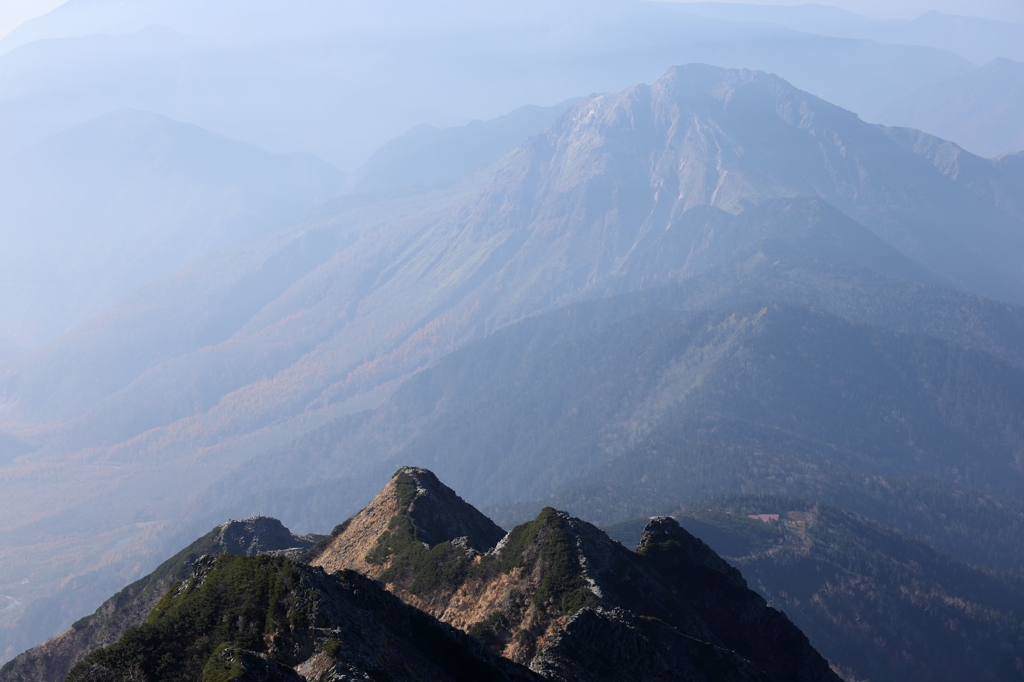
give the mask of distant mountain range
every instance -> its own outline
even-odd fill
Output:
[[[935,11],[929,11],[911,20],[876,20],[825,4],[777,5],[761,5],[727,2],[686,2],[685,9],[689,12],[710,18],[734,21],[758,21],[775,23],[806,33],[867,40],[895,44],[924,46],[951,51],[977,64],[984,64],[1001,57],[1018,61],[1024,60],[1024,24],[1011,21],[998,21],[972,16],[956,16]]]
[[[0,41],[0,158],[67,128],[114,109],[128,107],[157,112],[272,151],[308,151],[346,170],[354,169],[386,141],[422,122],[443,126],[496,117],[526,103],[552,105],[572,97],[615,90],[658,77],[669,64],[701,62],[766,70],[874,121],[887,103],[922,86],[973,70],[979,64],[946,49],[802,32],[779,24],[700,18],[681,4],[624,0],[570,0],[557,3],[517,0],[484,11],[470,0],[446,0],[426,8],[404,0],[340,5],[322,0],[299,4],[274,2],[122,2],[111,0],[73,0],[20,27]]]
[[[412,168],[426,158],[456,160],[434,187],[419,180],[333,199],[282,230],[218,251],[147,282],[111,310],[31,352],[0,362],[0,424],[10,451],[2,470],[4,584],[0,588],[56,628],[70,603],[84,613],[159,556],[225,517],[273,513],[298,530],[321,530],[356,511],[400,463],[432,467],[503,524],[526,520],[550,502],[592,522],[608,523],[665,511],[714,495],[769,492],[838,505],[926,540],[971,563],[1019,572],[1024,560],[1005,543],[1019,541],[1024,346],[1024,213],[1020,200],[1024,177],[1015,156],[989,161],[919,131],[877,126],[766,73],[692,65],[672,68],[658,83],[580,99],[546,129],[505,154],[501,148],[550,112],[522,111],[511,119],[435,134],[426,154],[408,138],[390,148],[391,169]],[[444,139],[466,139],[483,129],[487,154],[454,156]],[[920,507],[898,508],[879,490],[902,486]],[[72,547],[52,569],[39,570],[56,544]],[[57,594],[64,611],[33,599]]]
[[[1013,152],[1024,152],[1024,118],[1018,114],[1024,107],[1024,63],[1001,58],[992,61],[980,69],[923,87],[893,102],[881,115],[883,120],[927,131],[945,139],[953,141],[976,154],[989,157],[994,157]]]
[[[307,154],[272,155],[156,114],[123,109],[105,115],[54,136],[0,163],[0,195],[4,224],[0,237],[0,324],[3,341],[26,348],[36,347],[108,310],[136,288],[158,276],[203,259],[207,254],[256,242],[312,207],[344,192],[345,174]]]

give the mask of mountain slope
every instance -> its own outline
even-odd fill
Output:
[[[501,332],[458,353],[408,381],[368,427],[379,437],[392,432],[389,452],[392,461],[411,457],[438,469],[462,488],[489,492],[476,495],[486,505],[538,499],[586,472],[613,460],[634,461],[649,439],[682,439],[688,425],[721,422],[725,441],[732,428],[739,440],[791,438],[839,465],[874,474],[930,476],[1018,495],[1020,475],[1015,453],[1024,427],[1018,416],[1024,401],[1024,373],[989,356],[923,337],[908,336],[857,325],[805,308],[756,303],[729,307],[710,313],[678,313],[662,310],[606,322],[558,313]]]
[[[855,679],[888,680],[1009,680],[1023,677],[1014,656],[1024,637],[1020,615],[1024,606],[1024,582],[1018,577],[984,571],[958,561],[921,543],[840,508],[769,497],[747,497],[702,504],[713,508],[681,512],[679,522],[726,557],[771,604],[786,611],[830,661]],[[612,535],[629,546],[638,541],[646,519],[608,529]],[[779,520],[766,522],[748,520],[747,513],[779,513]]]
[[[203,557],[178,589],[167,592],[144,624],[128,630],[117,643],[94,652],[72,669],[67,680],[122,679],[135,675],[153,679],[331,680],[338,679],[419,679],[439,682],[453,680],[537,680],[530,672],[483,650],[476,641],[403,604],[372,581],[352,571],[332,576],[280,556],[243,557],[223,555]]]
[[[229,521],[215,528],[163,563],[150,574],[126,587],[105,602],[91,615],[77,620],[69,630],[15,657],[0,668],[0,679],[4,682],[59,682],[67,676],[73,665],[98,648],[114,644],[131,627],[140,625],[169,589],[192,574],[194,564],[201,556],[216,554],[254,556],[265,553],[290,553],[294,556],[308,550],[318,538],[292,535],[276,518],[255,517],[239,521]],[[25,641],[45,633],[25,633]]]
[[[335,573],[357,565],[405,600],[483,640],[492,649],[555,680],[664,679],[787,679],[791,680],[834,679],[826,664],[782,614],[770,609],[747,588],[741,576],[669,518],[650,523],[638,553],[629,552],[589,524],[548,508],[536,520],[513,529],[492,551],[481,556],[456,535],[441,536],[429,526],[420,528],[418,507],[424,502],[435,508],[437,498],[448,498],[450,512],[473,519],[478,515],[427,471],[402,467],[370,505],[339,529],[329,542],[311,555],[312,563]]]
[[[954,143],[914,129],[889,127],[884,129],[886,135],[900,144],[931,161],[943,173],[978,196],[990,201],[1004,211],[1018,218],[1024,217],[1024,152],[1008,154],[995,159],[984,159],[966,151]]]
[[[0,162],[0,202],[4,207],[4,228],[0,233],[0,268],[5,273],[0,288],[0,316],[7,341],[33,348],[108,309],[141,284],[214,251],[234,248],[257,240],[315,205],[341,193],[344,174],[310,155],[276,156],[155,114],[122,109],[104,115],[55,136]]]
[[[542,132],[576,100],[570,100],[551,107],[524,106],[498,118],[486,121],[473,121],[464,126],[440,129],[426,125],[416,127],[386,143],[353,172],[353,185],[351,191],[368,193],[440,186],[456,181],[485,165],[498,160],[501,156],[522,144],[529,138]]]
[[[672,72],[654,90],[643,87],[578,105],[544,137],[536,139],[508,160],[491,185],[385,207],[362,207],[318,220],[345,224],[325,262],[251,320],[237,342],[173,362],[180,386],[161,389],[185,403],[157,422],[143,418],[146,428],[165,425],[222,401],[200,427],[275,419],[324,401],[335,402],[402,375],[487,330],[565,300],[700,272],[714,262],[702,253],[690,264],[658,262],[653,253],[686,253],[716,222],[687,210],[711,203],[736,212],[751,201],[767,201],[780,194],[821,196],[865,220],[871,228],[930,268],[934,275],[905,264],[894,270],[875,246],[858,261],[893,274],[930,281],[972,282],[983,291],[998,290],[1013,298],[1013,265],[1000,272],[999,262],[1013,263],[1020,236],[1016,220],[936,169],[932,162],[841,111],[764,75],[696,67]],[[130,399],[111,399],[99,410],[154,410],[145,397],[148,383],[168,372],[138,378]],[[260,356],[283,344],[296,350],[253,374],[238,371],[236,356]],[[227,380],[197,404],[192,396],[196,373],[208,374],[212,363]],[[696,142],[723,128],[721,171],[711,171],[712,157]],[[821,128],[804,128],[784,109],[790,96],[814,113]],[[19,419],[32,424],[38,399],[18,402]],[[369,330],[385,324],[393,339],[380,349]],[[264,401],[252,391],[279,396],[254,412],[239,405]],[[749,98],[716,99],[717,88],[735,88]],[[746,243],[723,240],[720,260]],[[105,442],[121,440],[140,431],[136,430],[102,435]],[[768,140],[788,140],[789,152],[779,153]],[[93,411],[87,423],[104,424],[108,419]],[[693,110],[699,122],[690,130],[686,112]],[[33,389],[7,385],[9,396]],[[83,415],[62,409],[62,421]],[[616,128],[629,115],[637,123]],[[303,329],[299,336],[279,325]],[[910,189],[905,178],[920,176]],[[871,170],[863,179],[857,165]],[[837,219],[821,214],[826,224]]]
[[[973,485],[1018,497],[1013,414],[1019,412],[1021,357],[1008,364],[957,344],[972,344],[991,351],[1019,348],[1021,311],[1016,310],[1017,326],[1000,329],[985,320],[1008,321],[1002,306],[958,318],[978,303],[960,293],[854,278],[843,284],[828,267],[832,279],[803,270],[775,272],[779,280],[757,278],[735,291],[741,273],[722,272],[726,288],[690,286],[653,290],[570,307],[513,325],[456,353],[406,382],[378,412],[338,421],[257,458],[199,498],[230,513],[254,503],[301,523],[321,525],[353,508],[331,492],[339,486],[357,487],[360,462],[367,456],[411,460],[438,469],[506,523],[523,520],[548,503],[605,523],[642,514],[663,513],[681,501],[744,490],[805,495],[842,505],[925,538],[964,559],[1003,570],[1024,571],[1024,555],[1010,550],[1024,535],[1020,503],[968,489]],[[873,321],[903,333],[856,325],[807,308],[760,304],[759,299],[791,296],[815,285],[835,311]],[[256,500],[231,501],[241,480],[245,490],[263,490]],[[973,331],[945,342],[913,334],[947,335],[952,329]],[[685,311],[713,304],[722,308],[713,313]],[[888,499],[897,489],[904,505]]]

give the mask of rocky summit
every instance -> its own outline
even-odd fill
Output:
[[[366,508],[309,547],[315,536],[293,536],[278,521],[261,517],[219,526],[144,579],[124,590],[65,634],[27,653],[3,669],[3,682],[80,682],[190,680],[207,682],[246,681],[434,680],[667,681],[834,681],[839,679],[796,626],[749,588],[740,573],[670,517],[652,518],[634,552],[591,524],[549,507],[508,534],[423,468],[402,467]]]
[[[357,570],[374,578],[380,578],[386,570],[384,563],[371,558],[382,536],[389,535],[400,526],[415,528],[418,541],[432,547],[448,543],[481,553],[495,546],[505,534],[504,530],[440,482],[433,473],[424,469],[405,467],[396,473],[371,504],[354,517],[335,528],[330,539],[319,544],[309,553],[311,562],[330,571],[346,568]]]
[[[310,553],[311,563],[331,571],[355,569],[375,578],[406,602],[470,634],[494,652],[525,665],[550,680],[832,680],[836,678],[825,661],[785,615],[767,606],[746,584],[739,572],[670,518],[657,518],[649,523],[637,551],[629,551],[593,525],[548,507],[533,521],[516,527],[491,549],[481,552],[482,537],[469,538],[466,528],[484,529],[479,513],[423,469],[402,468],[367,508],[337,528],[332,538]],[[435,526],[419,529],[422,508],[432,510],[426,519],[446,518],[447,538]]]

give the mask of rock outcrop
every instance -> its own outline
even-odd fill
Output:
[[[445,506],[447,523],[421,530],[414,509],[427,490],[417,482],[437,479],[422,470],[402,469],[368,507],[342,527],[310,561],[330,571],[357,569],[377,579],[406,602],[470,634],[494,652],[527,666],[551,680],[837,680],[828,665],[784,614],[770,608],[723,559],[669,518],[652,519],[636,552],[630,551],[590,524],[548,507],[533,521],[516,527],[486,552],[480,552],[483,538],[466,539],[466,527],[480,527],[479,512],[462,502]]]
[[[228,554],[250,556],[266,553],[282,553],[292,557],[305,553],[320,537],[293,535],[279,520],[268,517],[254,517],[242,520],[231,520],[215,528],[161,565],[152,573],[126,587],[101,605],[93,614],[75,622],[72,628],[19,655],[0,668],[0,682],[62,682],[74,664],[96,649],[115,643],[128,628],[143,623],[153,608],[172,585],[188,577],[193,562],[202,555]]]

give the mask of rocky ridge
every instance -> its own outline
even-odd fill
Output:
[[[305,552],[318,540],[320,536],[294,535],[276,519],[262,516],[239,520],[231,520],[218,526],[162,564],[152,573],[129,585],[106,601],[91,615],[77,621],[70,629],[16,657],[0,668],[0,682],[58,682],[64,679],[74,664],[96,649],[114,644],[130,627],[140,625],[172,585],[186,579],[192,571],[192,566],[200,557],[223,554],[253,556],[270,553],[296,556]]]
[[[460,536],[443,537],[429,527],[421,535],[414,512],[422,499],[458,501],[443,517],[457,517],[469,507],[424,469],[402,468],[368,507],[342,526],[326,544],[311,553],[311,563],[333,572],[358,567],[410,604],[474,636],[494,652],[528,666],[551,680],[626,680],[699,679],[836,680],[827,663],[789,620],[749,589],[740,574],[670,518],[655,519],[649,524],[637,553],[627,549],[590,524],[548,507],[533,521],[516,527],[484,554]],[[375,538],[368,528],[382,530]]]
[[[158,571],[121,592],[70,631],[24,655],[4,669],[4,681],[85,682],[163,680],[328,682],[391,679],[447,680],[656,681],[833,681],[838,679],[800,630],[749,588],[739,572],[667,516],[648,522],[636,552],[630,551],[591,524],[551,508],[507,534],[423,468],[401,467],[368,507],[310,547],[314,537],[291,535],[277,520],[260,517],[222,524],[165,564]]]

